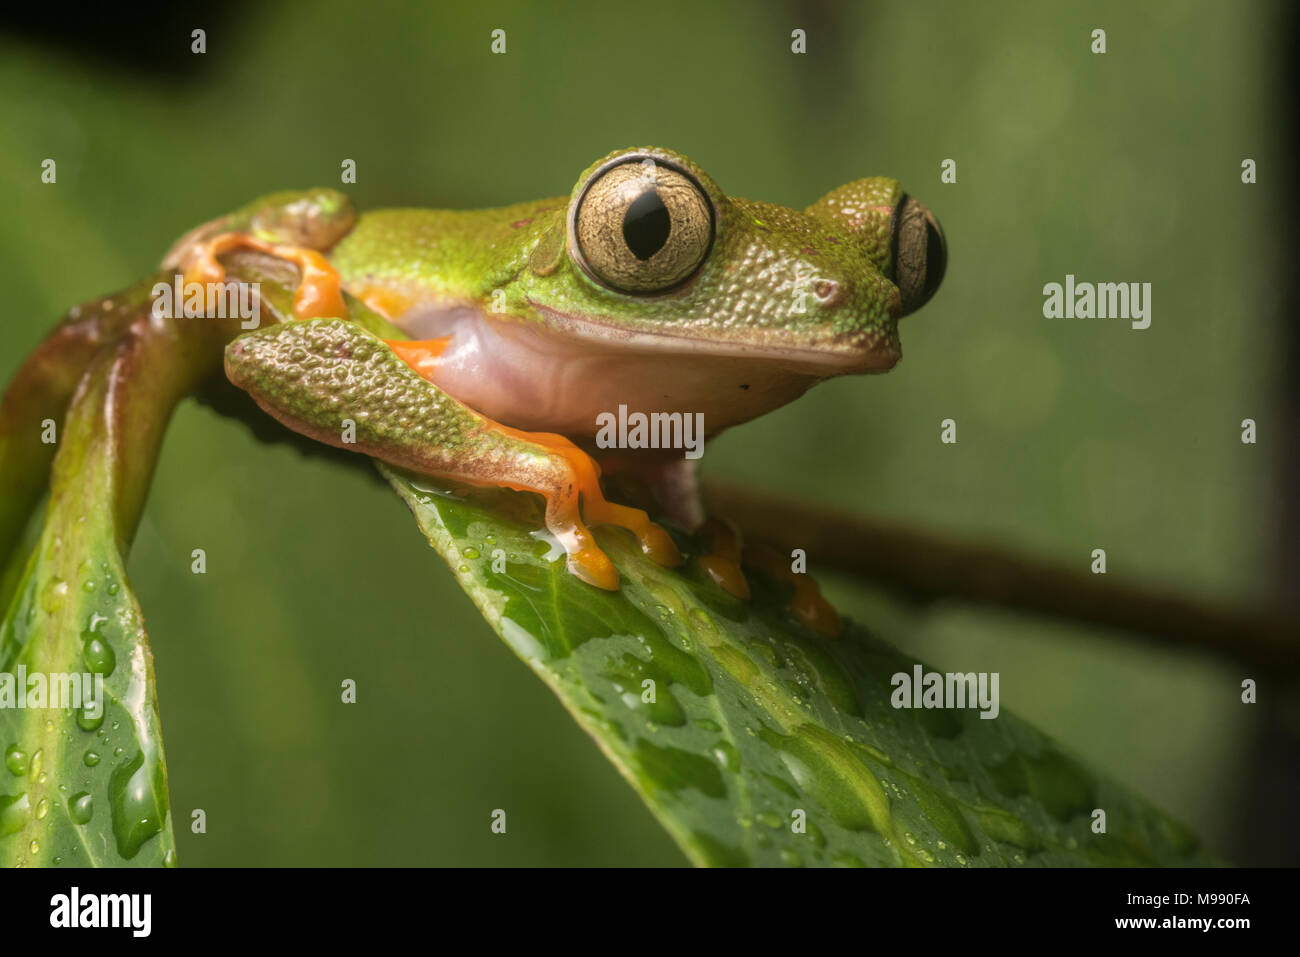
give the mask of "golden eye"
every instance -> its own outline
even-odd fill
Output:
[[[629,157],[593,175],[577,199],[570,215],[571,249],[578,264],[598,283],[619,291],[634,293],[663,292],[682,283],[694,274],[707,256],[715,234],[713,204],[696,181],[685,173],[648,157]]]

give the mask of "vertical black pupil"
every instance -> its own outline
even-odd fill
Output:
[[[654,188],[648,188],[627,207],[623,222],[623,234],[627,246],[639,260],[647,260],[662,248],[668,238],[671,228],[670,214]]]

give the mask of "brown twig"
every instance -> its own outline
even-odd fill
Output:
[[[1221,608],[1172,592],[1144,588],[996,547],[956,541],[890,523],[833,512],[728,483],[705,480],[702,490],[707,511],[734,520],[750,541],[806,550],[811,566],[837,570],[921,601],[957,599],[1128,631],[1183,650],[1209,652],[1250,664],[1293,671],[1300,670],[1300,623],[1280,611]]]

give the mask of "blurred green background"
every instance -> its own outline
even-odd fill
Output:
[[[567,193],[580,170],[615,147],[655,144],[686,152],[732,194],[801,207],[855,177],[890,174],[937,212],[950,242],[950,271],[936,299],[902,328],[905,359],[888,377],[834,380],[783,410],[723,436],[704,456],[705,472],[858,512],[1033,551],[1085,567],[1092,547],[1107,548],[1110,575],[1245,604],[1276,588],[1281,365],[1278,276],[1287,274],[1274,220],[1284,154],[1273,77],[1283,10],[1206,2],[1095,3],[1073,10],[1031,3],[715,4],[328,4],[224,5],[212,16],[172,12],[106,44],[65,45],[29,29],[0,36],[1,287],[6,301],[0,379],[6,379],[68,305],[117,289],[147,273],[184,230],[270,190],[337,184],[342,159],[357,161],[357,205],[485,206]],[[187,865],[684,864],[683,856],[551,695],[486,627],[389,489],[363,475],[255,442],[243,426],[188,401],[175,416],[129,566],[153,640],[180,862]],[[825,581],[836,605],[940,668],[1001,672],[1002,700],[1091,763],[1190,823],[1220,855],[1236,856],[1255,716],[1238,701],[1242,668],[1092,630],[953,605],[913,610],[847,581]],[[1152,282],[1153,325],[1043,319],[1042,286],[1069,273],[1086,280]],[[1242,446],[1238,423],[1256,418],[1261,444]],[[958,420],[958,445],[939,443],[940,419]],[[1241,185],[1242,158],[1258,161],[1261,184]],[[191,28],[207,29],[207,54],[189,54]],[[208,834],[189,833],[190,809],[207,810]],[[490,834],[492,809],[508,810],[509,834]],[[191,549],[207,550],[208,575],[190,574]],[[359,682],[358,704],[338,702],[343,678]],[[507,30],[508,53],[489,54],[492,29]],[[39,182],[43,158],[57,159],[57,185]],[[807,30],[808,54],[790,54],[793,28]],[[1105,28],[1109,52],[1092,55],[1089,33]],[[957,159],[958,183],[939,182],[943,159]]]

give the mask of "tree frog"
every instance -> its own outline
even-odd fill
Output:
[[[599,485],[602,467],[636,465],[651,477],[669,514],[692,526],[702,519],[682,449],[609,450],[596,447],[598,418],[619,411],[700,416],[707,437],[787,403],[821,380],[845,374],[887,372],[900,358],[897,321],[930,300],[945,273],[946,245],[937,219],[892,178],[871,177],[838,187],[804,210],[730,197],[693,161],[665,148],[637,148],[615,151],[584,170],[568,196],[479,211],[388,209],[357,215],[345,195],[326,189],[272,195],[190,232],[173,247],[163,266],[183,270],[187,281],[222,281],[222,254],[250,248],[294,264],[300,272],[294,303],[295,320],[246,333],[226,347],[226,375],[283,424],[319,441],[366,454],[407,469],[472,484],[502,486],[545,496],[547,529],[564,545],[569,571],[597,588],[618,589],[618,572],[591,536],[588,525],[610,523],[631,530],[651,559],[668,566],[682,561],[672,538],[643,511],[608,501]],[[745,593],[738,542],[716,527],[714,554],[704,557],[708,572],[732,593]],[[388,320],[410,338],[380,338],[351,318],[362,305]],[[814,586],[804,614],[813,624],[826,615]]]

